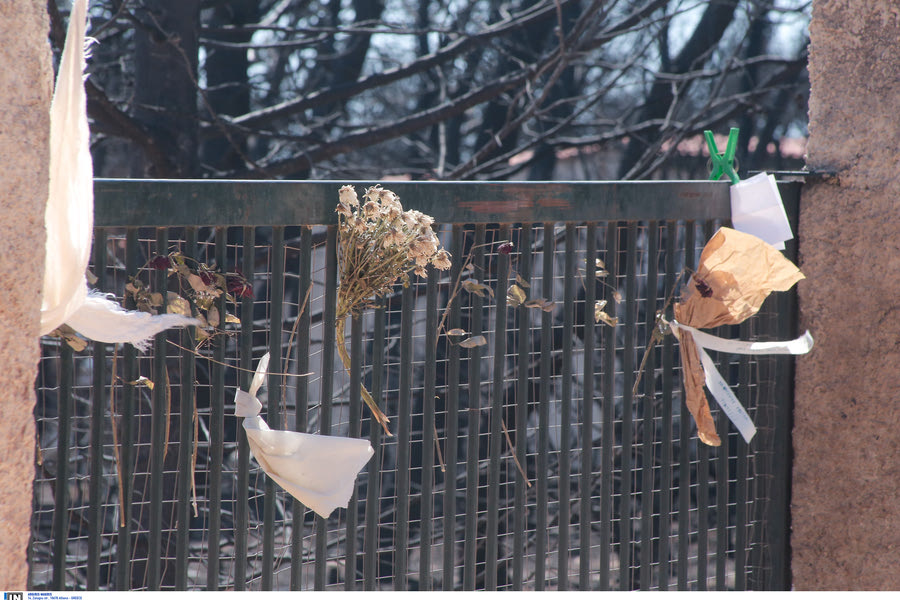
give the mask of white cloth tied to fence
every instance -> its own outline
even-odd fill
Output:
[[[265,421],[259,416],[262,406],[256,395],[264,382],[269,362],[269,354],[265,354],[260,360],[248,391],[238,390],[235,397],[235,416],[244,418],[243,423],[252,453],[266,474],[298,500],[325,519],[338,507],[346,507],[354,490],[356,475],[375,453],[368,440],[270,429]]]
[[[719,372],[705,349],[742,355],[779,354],[799,355],[808,353],[813,345],[813,339],[808,330],[795,340],[767,342],[756,342],[726,339],[712,335],[673,320],[670,324],[673,332],[678,338],[680,330],[691,332],[704,372],[706,386],[726,415],[740,433],[747,443],[751,441],[757,430],[748,413]]]
[[[45,335],[65,323],[86,337],[99,341],[113,343],[131,343],[141,349],[146,349],[150,337],[170,327],[200,324],[197,320],[177,314],[152,316],[146,313],[126,311],[103,294],[87,292],[86,270],[89,262],[93,228],[93,178],[83,74],[85,67],[86,0],[74,0],[50,114],[50,141],[49,192],[45,215],[45,225],[47,234],[40,335]]]

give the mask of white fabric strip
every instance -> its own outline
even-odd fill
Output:
[[[698,345],[697,349],[704,370],[706,386],[726,415],[743,437],[747,443],[751,441],[757,430],[748,413],[718,371],[715,364],[703,348]]]
[[[715,364],[706,352],[705,348],[717,351],[735,354],[753,355],[770,354],[787,354],[796,355],[808,353],[813,345],[813,339],[809,331],[794,340],[769,342],[754,342],[738,340],[730,340],[712,335],[673,320],[670,324],[676,336],[680,329],[690,333],[696,345],[704,372],[706,386],[726,415],[743,437],[748,444],[756,433],[756,428],[747,412],[718,371]]]
[[[793,340],[786,341],[756,342],[726,339],[709,334],[695,328],[673,321],[669,322],[672,327],[690,331],[697,345],[711,350],[735,354],[751,355],[772,354],[782,354],[801,355],[809,352],[813,346],[814,341],[808,330],[801,336]]]
[[[238,390],[235,397],[235,416],[244,417],[243,424],[252,453],[267,475],[302,503],[324,518],[328,517],[336,507],[346,507],[355,488],[355,480],[358,473],[374,453],[368,440],[276,430],[271,430],[263,419],[259,416],[262,406],[256,395],[264,382],[269,360],[267,353],[260,361],[248,391]]]
[[[93,177],[83,76],[85,66],[86,0],[74,0],[51,108],[49,180],[49,192],[45,214],[45,227],[47,232],[40,335],[46,335],[65,323],[87,338],[108,343],[131,343],[141,350],[147,349],[151,336],[171,327],[201,324],[198,320],[177,314],[153,315],[136,311],[126,311],[100,293],[89,293],[85,275],[89,260],[93,231]]]

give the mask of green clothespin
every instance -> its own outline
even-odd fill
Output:
[[[730,178],[732,185],[741,182],[734,168],[734,160],[739,132],[739,128],[731,128],[729,134],[726,149],[724,153],[720,153],[715,142],[712,131],[708,130],[703,131],[710,152],[711,170],[709,180],[714,181],[719,180],[724,174]]]

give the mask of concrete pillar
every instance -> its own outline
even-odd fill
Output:
[[[0,294],[0,421],[4,429],[0,443],[0,590],[24,589],[27,581],[27,548],[29,543],[35,454],[34,387],[39,357],[39,330],[45,242],[44,209],[48,192],[49,112],[52,84],[51,56],[47,37],[49,25],[45,2],[38,0],[10,0],[0,2],[0,66],[0,106],[4,110],[0,122]]]
[[[893,0],[814,0],[809,68],[811,84],[808,166],[813,171],[834,171],[834,177],[813,178],[804,189],[799,229],[801,267],[807,278],[799,287],[802,326],[810,329],[817,340],[813,352],[797,360],[794,442],[792,572],[795,589],[900,589],[900,365],[900,43],[900,8]]]

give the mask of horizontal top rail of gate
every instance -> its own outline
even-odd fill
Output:
[[[415,208],[444,223],[543,222],[585,221],[698,220],[730,218],[729,182],[702,181],[578,182],[426,182],[387,181],[380,183],[399,195],[405,208]],[[164,227],[216,225],[225,226],[264,226],[302,224],[328,225],[338,223],[334,210],[340,185],[354,184],[359,192],[376,182],[325,181],[148,180],[96,179],[95,184],[95,227]]]

